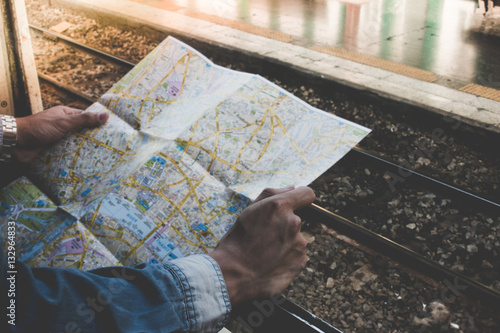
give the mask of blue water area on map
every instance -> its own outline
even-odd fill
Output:
[[[227,210],[232,212],[235,213],[237,212],[237,208],[233,206],[231,206],[227,208]]]
[[[61,176],[64,177],[68,174],[67,173],[65,170],[61,170],[60,173]]]
[[[200,224],[196,227],[199,229],[203,231],[207,231],[208,229],[208,227],[207,226],[203,224]]]
[[[86,196],[90,193],[92,189],[90,188],[88,188],[88,189],[84,191],[81,195],[81,196],[85,197]]]
[[[48,222],[52,222],[52,218],[48,220],[44,220],[28,215],[27,215],[23,213],[19,217],[19,219],[29,220],[33,220],[43,225],[47,224]]]
[[[57,239],[61,237],[62,233],[77,222],[75,218],[69,214],[61,210],[57,210],[56,217],[55,215],[48,225],[48,229],[44,228],[39,232],[39,235],[44,235],[32,243],[25,243],[26,247],[23,246],[23,252],[18,259],[21,261],[27,261],[31,260],[37,256],[45,249],[47,245],[53,242]],[[40,223],[46,223],[39,220]]]
[[[150,207],[143,201],[141,201],[143,200],[139,201],[139,204],[145,208],[147,210],[149,210]]]
[[[160,165],[165,165],[166,163],[167,162],[163,159],[159,157],[157,159],[158,163],[160,163]]]

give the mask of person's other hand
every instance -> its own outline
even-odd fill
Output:
[[[79,127],[93,127],[106,123],[110,115],[106,112],[96,113],[88,112],[63,106],[56,106],[36,114],[20,118],[16,118],[17,126],[17,142],[14,150],[14,154],[18,161],[25,163],[32,162],[43,146],[57,141],[63,138],[69,132]]]
[[[245,209],[239,217],[235,224],[221,240],[215,250],[209,255],[217,261],[222,271],[228,291],[231,303],[234,307],[242,302],[258,298],[266,298],[283,291],[305,266],[307,261],[306,252],[306,241],[300,232],[301,219],[293,212],[312,203],[315,199],[314,191],[307,187],[296,188],[291,187],[283,189],[265,189],[254,203]]]

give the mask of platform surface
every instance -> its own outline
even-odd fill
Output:
[[[387,0],[210,0],[73,0],[71,2],[129,19],[190,36],[208,42],[276,61],[352,87],[370,91],[378,95],[427,109],[446,116],[450,115],[467,123],[500,132],[500,42],[474,32],[482,17],[477,8],[477,1],[465,0],[425,0],[419,1]]]

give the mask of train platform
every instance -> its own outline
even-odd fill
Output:
[[[428,110],[441,115],[454,117],[466,123],[500,133],[500,61],[500,44],[497,38],[480,33],[484,28],[485,9],[482,1],[464,0],[412,1],[396,0],[322,0],[318,1],[300,0],[213,0],[52,0],[51,2],[73,9],[78,8],[87,12],[92,11],[99,17],[116,18],[136,26],[144,26],[183,37],[187,41],[196,40],[229,50],[233,50],[341,84],[348,87]]]

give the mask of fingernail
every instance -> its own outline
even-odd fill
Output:
[[[99,122],[102,123],[106,122],[108,118],[108,113],[106,112],[100,112],[98,116]]]
[[[295,189],[295,186],[293,185],[289,185],[285,187],[284,190],[291,190]]]

